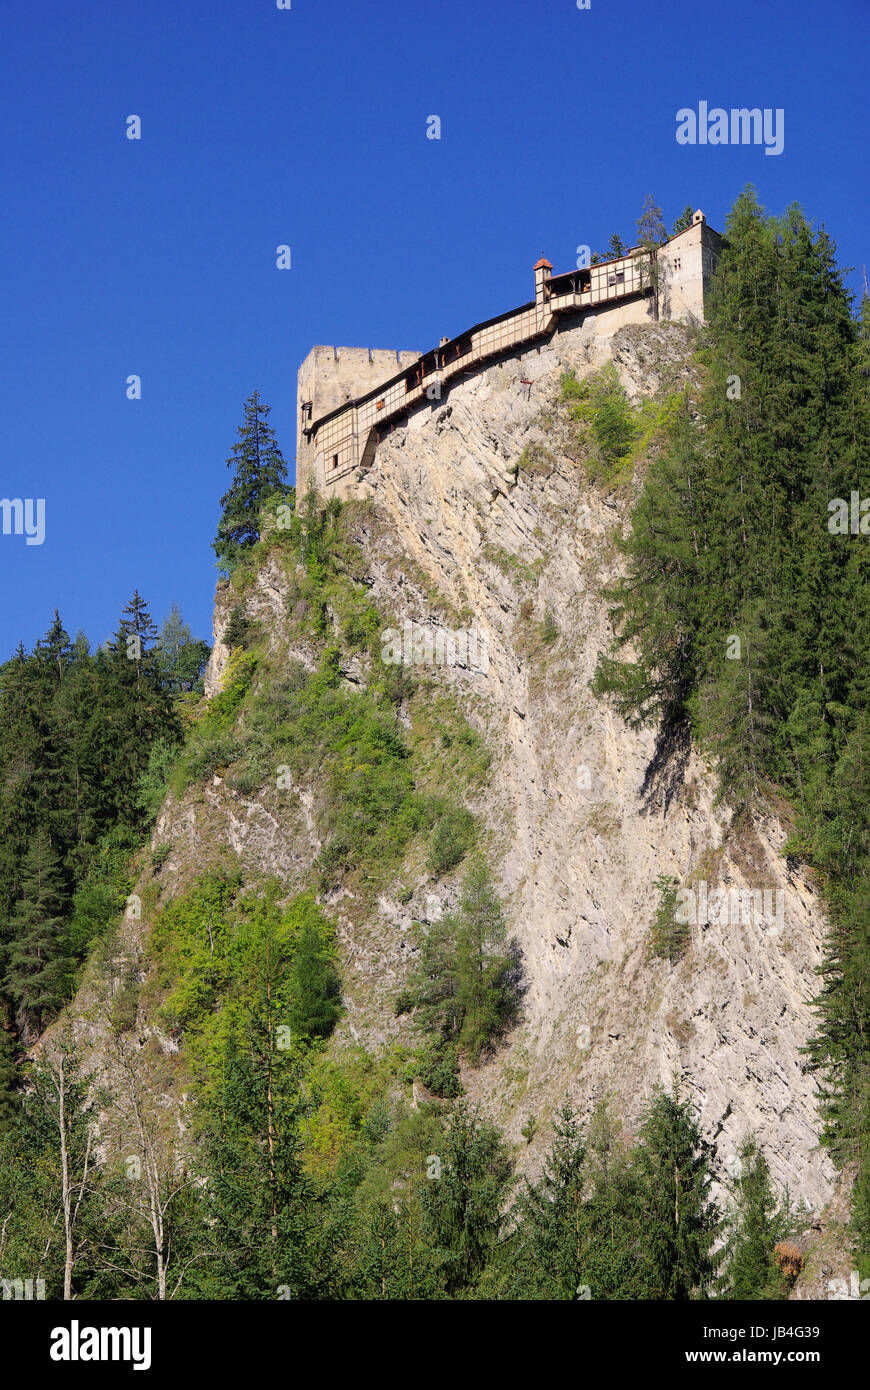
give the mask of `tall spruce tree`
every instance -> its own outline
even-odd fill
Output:
[[[774,1189],[767,1161],[754,1136],[749,1134],[739,1149],[741,1172],[731,1187],[735,1206],[731,1220],[733,1228],[726,1249],[726,1264],[724,1282],[728,1298],[736,1300],[779,1299],[786,1297],[788,1285],[776,1261],[775,1246],[792,1234],[788,1199],[781,1204]]]
[[[655,318],[659,319],[662,281],[661,269],[657,255],[658,249],[667,239],[667,233],[661,210],[656,204],[653,195],[649,194],[646,198],[637,225],[638,243],[643,253],[640,260],[641,284],[652,291]]]
[[[179,730],[170,695],[165,688],[156,646],[157,633],[146,602],[137,590],[121,615],[119,626],[112,640],[98,652],[91,669],[90,710],[80,739],[83,770],[93,790],[97,821],[102,827],[118,822],[135,828],[142,822],[137,793],[139,779],[147,767],[151,746],[159,739],[174,741]]]
[[[235,470],[231,486],[221,499],[222,513],[213,545],[217,558],[218,567],[225,573],[230,573],[246,551],[260,539],[260,513],[265,502],[276,494],[286,494],[286,466],[274,433],[268,422],[270,409],[255,390],[244,406],[244,421],[238,430],[239,438],[226,465]]]
[[[586,1217],[588,1236],[587,1252],[582,1272],[582,1282],[589,1288],[590,1298],[615,1299],[647,1298],[651,1295],[648,1266],[645,1260],[646,1238],[642,1192],[631,1158],[622,1141],[621,1130],[608,1096],[596,1104],[587,1129],[587,1167],[590,1181]]]
[[[675,221],[671,233],[672,237],[691,227],[693,222],[694,215],[692,205],[688,203],[683,211]]]
[[[326,1038],[332,1031],[341,1013],[341,984],[335,964],[335,949],[331,928],[315,902],[310,898],[296,903],[295,912],[301,919],[289,972],[290,1002],[287,1015],[295,1036],[310,1038]]]
[[[57,1009],[62,1001],[66,963],[64,956],[64,897],[58,861],[45,830],[39,830],[34,836],[22,866],[21,895],[15,906],[10,926],[11,943],[7,976],[7,984],[26,1032],[30,1037],[41,1032],[46,1015]]]
[[[421,1066],[423,1082],[442,1097],[459,1095],[458,1056],[461,1050],[475,1064],[516,1019],[523,989],[515,950],[507,941],[503,913],[486,864],[478,853],[470,861],[457,910],[432,923],[422,937],[419,962],[396,1006],[402,1011],[413,1008],[417,1026],[427,1039]]]
[[[518,1199],[514,1215],[520,1233],[513,1245],[514,1291],[524,1297],[569,1300],[577,1298],[584,1272],[592,1236],[586,1205],[588,1178],[585,1140],[573,1110],[564,1104],[554,1122],[555,1138],[545,1161],[540,1179],[533,1185],[526,1179],[525,1189]]]
[[[638,1179],[645,1229],[644,1261],[649,1271],[651,1299],[685,1300],[710,1288],[717,1264],[711,1252],[719,1227],[718,1209],[708,1196],[711,1182],[710,1157],[692,1113],[690,1099],[680,1100],[676,1088],[672,1094],[657,1091],[647,1109],[640,1130],[640,1143],[634,1154],[634,1169]]]
[[[213,1094],[201,1106],[202,1220],[209,1231],[209,1254],[197,1282],[201,1297],[250,1300],[301,1299],[315,1297],[325,1286],[330,1263],[317,1243],[321,1226],[316,1185],[303,1169],[299,1128],[303,1107],[300,1091],[301,1074],[299,1053],[278,1048],[270,1008],[261,1006],[245,1020],[244,1031],[230,1035],[222,1052]]]
[[[459,908],[459,928],[457,936],[457,1001],[462,1020],[457,1040],[472,1062],[478,1061],[486,1048],[503,1033],[516,1016],[518,1004],[518,988],[515,959],[507,947],[505,921],[489,870],[481,855],[472,856],[464,881]]]
[[[0,1132],[10,1124],[19,1109],[19,1099],[17,1090],[19,1078],[15,1055],[15,1043],[11,1030],[0,1021]]]
[[[432,1247],[435,1264],[440,1269],[445,1291],[451,1296],[472,1294],[477,1280],[481,1276],[501,1237],[505,1223],[504,1208],[513,1181],[511,1161],[499,1132],[460,1100],[452,1112],[440,1155],[440,1174],[422,1188],[424,1231]]]

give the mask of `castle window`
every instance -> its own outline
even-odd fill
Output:
[[[333,470],[337,469],[339,460],[338,454],[334,454],[332,458],[332,468]]]
[[[678,257],[674,259],[673,266],[675,271],[679,271],[681,267],[681,259]]]

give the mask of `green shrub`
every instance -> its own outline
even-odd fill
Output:
[[[424,1086],[434,1094],[444,1099],[455,1099],[463,1093],[459,1069],[459,1057],[457,1045],[438,1039],[429,1043],[419,1054],[419,1077]]]
[[[128,970],[120,987],[113,996],[111,1008],[111,1015],[113,1026],[120,1032],[128,1031],[134,1027],[137,1019],[140,988],[138,980],[134,972]]]
[[[685,951],[690,939],[690,927],[688,923],[677,922],[675,914],[677,892],[675,881],[668,875],[658,875],[655,885],[659,892],[659,902],[650,929],[650,950],[652,955],[676,963]]]
[[[67,951],[70,957],[80,960],[91,943],[116,927],[118,919],[124,910],[126,898],[133,886],[134,880],[128,868],[131,852],[138,847],[136,837],[130,832],[119,827],[102,838],[96,848],[87,876],[75,892],[67,936]]]
[[[155,847],[151,854],[151,867],[155,875],[159,874],[164,864],[168,858],[172,850],[172,846],[171,842],[163,842]]]
[[[619,380],[615,366],[609,362],[602,370],[578,382],[573,373],[564,373],[561,383],[561,398],[568,406],[568,413],[572,420],[591,431],[596,470],[610,477],[630,458],[633,445],[639,433],[638,419]]]
[[[219,734],[208,740],[196,735],[185,757],[184,768],[186,782],[207,780],[220,770],[225,770],[238,758],[243,746],[241,741],[229,734]]]
[[[441,811],[431,837],[427,863],[428,871],[437,878],[461,861],[474,843],[475,827],[474,816],[462,806],[445,805]]]
[[[238,759],[244,748],[244,738],[232,732],[249,689],[258,662],[255,654],[241,651],[234,654],[228,665],[224,687],[208,704],[203,714],[191,729],[183,755],[177,761],[170,775],[169,783],[175,795],[180,796],[191,782],[205,780],[221,769],[225,769]]]
[[[170,773],[178,758],[179,746],[176,742],[158,738],[151,747],[147,767],[138,779],[137,803],[143,813],[146,827],[152,825],[159,812],[166,794]]]
[[[541,640],[545,645],[550,645],[556,641],[561,633],[553,615],[550,610],[546,610],[544,618],[542,622],[540,632]]]
[[[243,605],[237,603],[233,608],[223,634],[223,642],[229,648],[245,647],[248,639],[249,625]]]

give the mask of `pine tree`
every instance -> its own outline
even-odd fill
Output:
[[[659,893],[659,900],[650,929],[650,951],[654,956],[668,960],[673,964],[679,960],[689,943],[691,933],[689,923],[677,920],[676,912],[677,892],[675,881],[669,875],[659,875],[654,884]]]
[[[643,287],[651,289],[656,320],[659,316],[660,302],[661,271],[658,259],[658,249],[668,238],[661,210],[656,204],[653,195],[649,194],[646,198],[637,225],[638,242],[643,254],[640,260],[641,283]]]
[[[675,222],[671,232],[671,238],[692,226],[694,214],[692,206],[689,203],[684,209]]]
[[[589,1288],[590,1296],[599,1299],[649,1298],[649,1271],[644,1256],[646,1245],[643,1193],[634,1167],[622,1141],[620,1127],[612,1111],[609,1098],[604,1097],[596,1106],[589,1123],[587,1134],[587,1166],[590,1185],[586,1205],[587,1251],[581,1274],[582,1283]]]
[[[11,1031],[0,1022],[0,1130],[9,1125],[19,1106],[19,1099],[17,1091],[19,1077],[15,1059],[15,1045]]]
[[[303,918],[295,942],[289,974],[289,990],[291,1001],[288,1014],[294,1037],[326,1038],[332,1031],[341,1013],[341,984],[335,964],[335,951],[332,934],[328,923],[314,901],[308,898],[296,902],[295,913]]]
[[[161,739],[176,741],[179,727],[170,696],[164,687],[156,645],[157,633],[146,602],[137,591],[123,611],[117,632],[111,642],[98,652],[90,671],[90,707],[77,743],[83,775],[93,790],[93,811],[100,828],[117,822],[138,827],[141,815],[137,798],[138,781],[147,768],[152,744]]]
[[[122,612],[118,631],[109,646],[111,650],[131,664],[136,673],[137,679],[148,673],[153,673],[157,666],[157,659],[155,649],[158,631],[151,618],[148,603],[139,593],[137,588]]]
[[[32,1033],[41,1032],[45,1015],[58,1007],[62,1000],[67,963],[64,954],[63,892],[57,859],[46,831],[39,831],[33,838],[22,867],[21,896],[15,907],[10,927],[11,945],[7,975],[8,987],[27,1030]]]
[[[377,1200],[367,1209],[363,1233],[354,1235],[353,1244],[357,1259],[356,1296],[369,1300],[412,1301],[436,1298],[443,1294],[443,1284],[433,1253],[425,1239],[421,1205],[413,1184],[407,1180],[399,1198],[394,1190]]]
[[[35,678],[34,665],[20,644],[17,653],[0,670],[0,707],[3,717],[0,723],[0,766],[2,773],[0,796],[0,934],[8,942],[7,924],[20,888],[20,868],[30,839],[42,818],[38,786],[39,770],[48,745],[50,723],[47,700]]]
[[[640,1130],[641,1141],[634,1155],[634,1168],[639,1184],[644,1219],[645,1237],[644,1260],[649,1270],[650,1298],[668,1300],[685,1300],[708,1289],[715,1273],[715,1261],[710,1252],[719,1227],[718,1211],[708,1197],[711,1180],[710,1159],[692,1114],[690,1100],[681,1101],[676,1091],[670,1095],[658,1091],[648,1106]]]
[[[260,539],[260,512],[267,500],[278,494],[286,494],[286,466],[274,433],[268,423],[270,409],[255,392],[244,404],[244,423],[238,429],[239,438],[226,465],[235,470],[231,486],[221,499],[222,514],[213,546],[220,570],[229,574],[246,551]]]
[[[627,661],[601,656],[592,687],[597,694],[613,694],[620,713],[633,725],[659,722],[667,735],[688,723],[688,702],[698,677],[699,610],[705,566],[705,468],[696,432],[685,396],[677,404],[668,443],[650,463],[645,487],[634,513],[631,534],[623,546],[628,560],[628,575],[612,587],[613,615],[620,629],[616,648],[632,647],[638,654],[635,660]]]
[[[422,939],[419,963],[396,1005],[402,1011],[414,1009],[417,1026],[428,1040],[421,1067],[424,1083],[441,1096],[459,1095],[458,1052],[463,1051],[474,1064],[517,1017],[522,990],[516,950],[507,944],[503,913],[488,870],[480,855],[473,855],[465,877],[458,910],[431,924]]]
[[[440,1176],[422,1188],[424,1234],[432,1245],[434,1259],[441,1270],[445,1291],[451,1296],[470,1294],[496,1247],[504,1226],[504,1205],[512,1184],[511,1162],[498,1131],[460,1101],[452,1113],[440,1156]]]
[[[513,1250],[514,1289],[524,1297],[569,1300],[575,1299],[582,1283],[592,1237],[585,1196],[589,1181],[586,1144],[573,1110],[567,1103],[561,1109],[554,1123],[555,1137],[538,1182],[532,1185],[526,1178],[525,1190],[518,1199],[515,1213],[520,1235]]]
[[[727,1248],[724,1282],[729,1298],[738,1300],[779,1299],[787,1295],[787,1284],[776,1261],[775,1246],[792,1234],[787,1200],[781,1206],[774,1189],[767,1161],[754,1136],[748,1135],[739,1149],[741,1172],[733,1186],[735,1209],[732,1218],[733,1229]]]
[[[460,904],[457,940],[457,983],[456,1002],[462,1020],[457,1040],[474,1064],[491,1043],[503,1033],[516,1016],[518,1001],[515,958],[506,948],[506,928],[500,903],[494,889],[488,868],[480,855],[474,855],[464,880]]]
[[[46,636],[37,643],[35,655],[51,668],[53,681],[59,686],[63,679],[64,671],[73,658],[73,648],[68,634],[64,628],[57,609],[55,609],[53,622]]]
[[[390,1202],[382,1198],[376,1202],[370,1215],[359,1253],[359,1262],[362,1281],[361,1294],[367,1298],[393,1301],[405,1297],[405,1289],[399,1268],[403,1243],[399,1213]]]
[[[318,1194],[314,1182],[303,1170],[299,1126],[302,1113],[299,1054],[276,1047],[268,1010],[261,1006],[246,1021],[249,1044],[233,1032],[225,1043],[212,1097],[207,1097],[201,1109],[202,1159],[202,1219],[208,1227],[210,1256],[200,1280],[201,1296],[212,1298],[268,1300],[284,1296],[296,1299],[315,1297],[325,1283],[330,1260],[320,1266]]]

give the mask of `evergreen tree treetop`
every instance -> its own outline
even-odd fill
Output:
[[[688,204],[676,220],[671,232],[672,238],[692,226],[694,213],[691,204]]]
[[[266,501],[277,493],[283,494],[287,491],[286,478],[287,468],[274,432],[268,422],[270,409],[255,390],[244,404],[244,422],[238,429],[238,437],[226,466],[234,470],[233,482],[221,499],[222,513],[213,545],[220,570],[230,573],[245,551],[260,540],[260,512]]]

